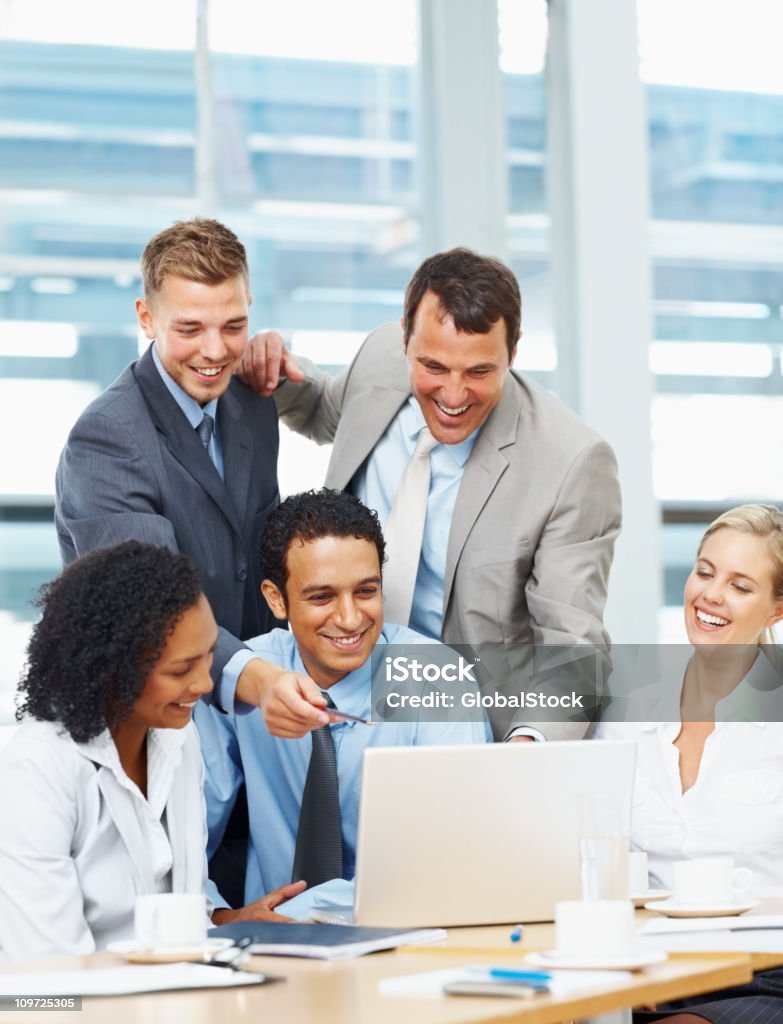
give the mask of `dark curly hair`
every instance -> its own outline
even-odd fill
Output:
[[[203,590],[195,569],[186,557],[146,543],[129,541],[113,547],[97,550],[77,560],[41,589],[36,602],[43,614],[33,629],[27,650],[27,664],[18,688],[20,701],[16,714],[18,720],[27,714],[39,720],[59,722],[76,742],[85,742],[127,718],[166,642],[184,612],[196,603]]]
[[[285,600],[288,575],[287,552],[295,538],[305,542],[328,536],[351,537],[368,540],[375,545],[381,567],[385,556],[385,543],[377,514],[352,495],[345,492],[325,488],[298,493],[289,497],[269,515],[260,539],[259,552],[263,575],[274,583]]]

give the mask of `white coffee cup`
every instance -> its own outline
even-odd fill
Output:
[[[648,857],[646,852],[635,851],[628,853],[629,897],[644,895],[649,889],[648,873]]]
[[[634,938],[634,916],[632,904],[627,900],[574,900],[557,902],[555,906],[555,937],[557,954],[565,958],[588,958],[592,960],[622,960],[630,954]]]
[[[676,903],[683,905],[709,905],[718,906],[730,904],[749,889],[753,883],[753,872],[747,868],[735,868],[733,858],[729,856],[714,856],[675,862],[673,866],[673,898]]]
[[[135,938],[139,946],[146,949],[187,948],[200,946],[206,941],[207,925],[206,899],[203,893],[163,893],[138,896],[135,906]]]

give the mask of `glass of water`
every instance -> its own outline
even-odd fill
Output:
[[[578,802],[582,900],[628,900],[629,886],[629,870],[628,857],[629,845],[627,811],[623,804],[614,802],[606,794],[579,795]]]

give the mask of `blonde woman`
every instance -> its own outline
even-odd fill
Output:
[[[771,505],[747,505],[725,512],[705,531],[683,593],[685,625],[692,650],[686,647],[682,675],[669,680],[669,707],[675,709],[669,721],[600,723],[595,735],[608,740],[635,735],[638,745],[637,782],[631,829],[632,845],[648,852],[652,881],[670,889],[674,861],[727,853],[754,872],[754,896],[783,896],[783,696],[773,629],[783,617],[783,513]],[[680,1008],[638,1016],[642,1020],[731,1024],[748,1021],[783,1022],[783,971],[760,974],[752,985],[690,1001],[686,1013]]]

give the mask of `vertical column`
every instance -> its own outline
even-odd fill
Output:
[[[418,125],[421,194],[422,256],[461,244],[502,258],[506,250],[506,220],[508,201],[504,108],[499,57],[497,0],[419,0]]]
[[[624,506],[624,525],[611,576],[606,622],[614,642],[656,642],[660,590],[659,515],[653,492],[650,411],[653,388],[647,357],[651,332],[651,276],[648,241],[649,205],[647,123],[643,89],[638,74],[638,45],[635,2],[628,0],[549,0],[549,42],[547,60],[548,141],[547,166],[551,230],[551,257],[560,396],[611,443],[618,457]]]
[[[196,196],[198,212],[202,216],[214,216],[216,211],[216,165],[215,161],[216,147],[214,132],[214,107],[208,34],[209,12],[209,0],[196,0],[196,46],[194,56],[194,66],[196,93],[195,150],[194,148]]]

